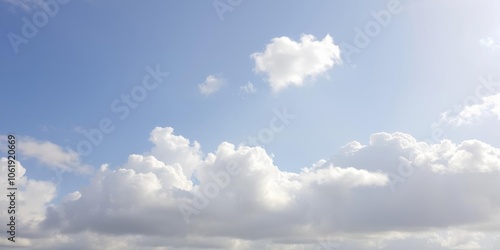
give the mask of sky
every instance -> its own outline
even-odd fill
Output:
[[[500,2],[492,0],[378,0],[374,1],[222,0],[197,1],[37,0],[0,0],[0,190],[0,224],[4,225],[0,249],[142,249],[146,250],[175,249],[298,249],[313,250],[344,249],[431,250],[454,249],[500,249],[500,69]],[[10,209],[12,199],[8,174],[15,169],[15,209]]]

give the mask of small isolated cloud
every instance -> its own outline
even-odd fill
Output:
[[[243,92],[243,93],[252,94],[257,92],[257,90],[251,82],[248,82],[246,85],[240,86],[240,93]]]
[[[493,50],[500,49],[500,45],[496,44],[492,37],[486,37],[488,38],[480,39],[480,41],[479,41],[481,45],[489,48]]]
[[[446,112],[441,115],[440,123],[444,123],[449,124],[453,126],[458,126],[467,125],[486,117],[495,117],[500,120],[500,93],[494,95],[483,97],[480,103],[467,106],[463,107],[457,114],[453,114],[450,112]]]
[[[221,89],[224,85],[225,84],[225,80],[224,78],[212,75],[209,75],[205,80],[204,82],[198,85],[198,88],[201,94],[208,96],[216,92]]]
[[[267,44],[264,52],[253,53],[251,57],[255,62],[254,72],[267,74],[268,81],[273,91],[277,92],[291,86],[302,86],[305,79],[309,77],[313,78],[325,72],[330,69],[336,64],[341,64],[340,50],[339,46],[335,45],[331,36],[327,35],[323,40],[319,41],[314,36],[305,34],[301,36],[300,42],[294,41],[287,37],[279,37],[272,39],[270,44]]]

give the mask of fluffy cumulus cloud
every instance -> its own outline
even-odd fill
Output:
[[[287,37],[279,37],[272,39],[271,43],[267,44],[264,52],[258,52],[251,55],[251,57],[255,62],[254,72],[267,74],[267,79],[273,91],[277,92],[291,86],[302,86],[307,78],[313,78],[325,72],[330,69],[335,65],[341,63],[340,51],[339,46],[335,45],[331,36],[327,35],[323,40],[317,40],[313,35],[302,35],[299,43]]]
[[[183,166],[182,172],[189,176],[191,176],[195,168],[199,167],[202,162],[202,153],[200,144],[196,141],[192,142],[188,139],[180,135],[175,135],[172,127],[167,127],[165,128],[157,127],[151,132],[149,140],[155,145],[151,150],[150,154],[165,163],[174,165],[179,164]]]
[[[330,159],[317,162],[296,172],[287,172],[276,166],[271,155],[260,147],[238,146],[223,141],[214,152],[203,153],[198,143],[176,134],[172,128],[157,127],[150,133],[152,149],[144,154],[132,154],[122,166],[102,165],[88,186],[66,196],[59,202],[50,203],[54,197],[54,186],[49,183],[24,179],[23,184],[26,190],[26,202],[32,202],[24,217],[31,233],[23,235],[24,243],[34,249],[312,249],[486,249],[491,242],[500,243],[500,150],[480,141],[465,141],[458,143],[448,141],[432,144],[421,142],[405,133],[378,133],[371,135],[366,144],[356,141],[348,143]]]
[[[459,112],[454,114],[450,112],[443,113],[441,116],[440,123],[444,123],[449,124],[453,126],[460,126],[467,125],[485,118],[489,117],[493,117],[500,120],[500,93],[484,97],[483,97],[479,103],[463,107]]]
[[[219,76],[212,75],[208,75],[204,82],[198,85],[198,88],[201,94],[208,96],[218,91],[223,87],[225,83],[225,79]]]

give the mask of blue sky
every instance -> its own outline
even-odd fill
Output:
[[[93,204],[84,196],[109,197],[105,190],[95,189],[95,183],[120,183],[122,170],[165,177],[154,170],[137,169],[144,163],[175,169],[178,163],[185,179],[176,188],[192,196],[195,188],[208,184],[207,169],[217,170],[227,159],[226,142],[236,145],[236,155],[249,155],[250,165],[275,167],[280,174],[263,172],[265,176],[299,175],[304,186],[316,177],[319,184],[332,182],[323,198],[321,187],[311,196],[301,196],[305,191],[283,181],[276,182],[291,188],[271,195],[287,216],[293,208],[283,193],[309,201],[335,199],[336,188],[349,190],[350,198],[364,204],[372,193],[386,198],[393,193],[416,195],[425,183],[418,173],[410,178],[417,191],[389,190],[390,173],[398,172],[397,153],[423,171],[422,176],[436,176],[452,183],[474,183],[487,173],[498,177],[500,133],[496,133],[500,116],[499,86],[500,20],[497,15],[499,4],[494,1],[319,1],[97,1],[70,1],[0,0],[0,82],[2,86],[0,135],[4,138],[9,132],[18,136],[20,164],[26,169],[25,180],[52,190],[30,215],[37,223],[20,222],[28,236],[20,244],[33,244],[37,237],[44,239],[40,249],[93,249],[92,233],[110,237],[105,249],[113,249],[115,242],[130,240],[132,246],[140,243],[126,237],[135,235],[166,248],[185,245],[189,250],[198,244],[204,249],[306,249],[315,249],[314,241],[340,228],[334,238],[348,249],[371,249],[373,243],[392,250],[403,244],[431,249],[495,249],[500,224],[483,225],[489,219],[498,218],[500,209],[497,198],[486,196],[491,212],[480,209],[466,222],[450,218],[441,224],[403,224],[392,225],[344,223],[332,219],[327,226],[303,219],[319,229],[310,231],[298,240],[285,244],[294,234],[277,230],[268,237],[208,222],[215,217],[210,206],[201,212],[199,223],[192,227],[182,224],[175,240],[161,238],[172,233],[161,231],[153,240],[138,228],[123,236],[112,222],[96,226],[79,225],[80,220],[65,217],[76,203],[83,207]],[[127,107],[122,98],[141,88],[144,79],[153,70],[163,74],[159,83],[133,108]],[[114,131],[105,134],[86,156],[77,146],[89,140],[84,134],[98,129],[102,120],[110,121]],[[83,243],[48,241],[41,230],[52,230],[63,237],[75,233]],[[277,118],[276,111],[293,115],[281,131],[272,129],[271,122]],[[273,130],[272,139],[252,146],[247,138]],[[31,37],[26,37],[26,23],[40,22],[44,14],[47,20]],[[367,228],[370,240],[354,236],[361,228]],[[471,202],[460,195],[467,191],[453,191],[457,202]],[[203,236],[205,226],[221,229],[212,235]],[[233,191],[243,197],[258,197],[259,193]],[[46,15],[45,2],[52,3],[53,16]],[[12,36],[23,37],[27,43],[16,44]],[[16,245],[5,241],[0,243],[6,250]],[[53,217],[57,213],[66,223],[58,224]],[[121,120],[117,107],[128,110]],[[408,236],[419,226],[419,237]],[[167,217],[183,217],[177,210]],[[376,210],[363,213],[380,216]],[[463,234],[464,242],[453,240]],[[409,147],[418,157],[410,157]],[[321,214],[322,209],[307,211]],[[130,155],[142,155],[141,161]],[[269,216],[262,207],[262,217]],[[484,185],[492,178],[485,176]],[[428,236],[435,232],[442,236]],[[482,228],[493,228],[491,233]],[[241,246],[231,241],[242,241]]]

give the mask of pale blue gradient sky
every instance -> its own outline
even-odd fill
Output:
[[[96,168],[107,162],[111,168],[124,164],[129,154],[140,154],[150,150],[149,134],[155,126],[175,128],[175,133],[201,144],[203,152],[213,152],[222,141],[238,144],[268,126],[274,109],[285,107],[297,117],[264,148],[274,155],[274,163],[283,171],[297,172],[321,159],[328,159],[348,142],[359,141],[366,144],[370,135],[377,132],[405,132],[420,140],[431,139],[431,125],[439,120],[441,114],[474,93],[479,77],[500,76],[500,51],[480,45],[480,40],[490,37],[500,44],[500,3],[495,1],[401,1],[402,13],[392,16],[390,23],[379,32],[359,54],[352,55],[349,63],[342,57],[343,63],[306,82],[304,87],[291,87],[274,94],[263,75],[254,73],[255,63],[249,55],[263,51],[272,38],[285,36],[298,42],[302,34],[310,34],[320,40],[329,34],[336,45],[354,44],[356,26],[362,28],[373,19],[371,12],[386,9],[387,1],[284,1],[244,1],[220,20],[211,1],[138,1],[70,1],[26,44],[20,45],[19,53],[15,53],[7,37],[10,31],[21,35],[22,17],[31,18],[37,7],[27,10],[0,0],[0,77],[1,91],[0,134],[14,133],[76,150],[76,144],[85,138],[78,130],[97,128],[101,119],[110,117],[116,127],[89,156],[82,156],[82,162]],[[147,66],[157,66],[171,75],[122,121],[110,110],[110,104],[142,81]],[[500,133],[491,132],[498,124],[492,124],[479,124],[472,128],[446,128],[446,137],[457,142],[467,139],[477,139],[500,148]],[[86,185],[91,176],[66,173],[57,199]],[[198,86],[209,74],[223,77],[226,83],[222,89],[208,96],[199,93]],[[49,181],[53,173],[31,158],[23,165],[29,165],[27,177]],[[254,94],[241,94],[239,88],[251,81],[258,91]]]

